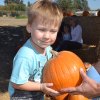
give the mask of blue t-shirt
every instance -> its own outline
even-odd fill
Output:
[[[87,71],[86,73],[88,77],[89,77],[94,80],[98,83],[100,83],[100,75],[97,71],[94,66],[91,66]],[[100,96],[98,97],[92,98],[92,100],[100,100]]]
[[[13,68],[10,80],[8,89],[10,96],[12,96],[14,92],[14,88],[12,86],[10,82],[12,82],[16,84],[23,84],[27,82],[28,82],[29,78],[33,79],[35,82],[39,82],[41,81],[42,71],[43,68],[48,59],[50,59],[52,56],[51,52],[50,52],[52,48],[50,46],[46,48],[46,56],[43,55],[36,51],[36,50],[32,45],[30,39],[28,39],[26,43],[21,47],[14,58],[13,63]]]

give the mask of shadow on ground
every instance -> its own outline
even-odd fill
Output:
[[[0,26],[0,90],[1,94],[3,91],[3,93],[7,91],[9,79],[11,74],[12,68],[12,64],[13,58],[17,51],[23,44],[26,40],[27,38],[26,31],[24,26],[13,27],[9,26],[11,27],[7,26]]]

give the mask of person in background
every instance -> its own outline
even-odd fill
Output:
[[[63,15],[61,10],[56,3],[52,2],[48,0],[41,0],[37,1],[33,4],[31,6],[28,11],[28,22],[26,28],[29,34],[30,32],[31,36],[26,42],[19,50],[15,56],[13,62],[13,68],[10,80],[8,89],[10,96],[10,100],[44,100],[44,94],[50,95],[51,96],[55,96],[59,95],[59,92],[52,89],[50,87],[54,86],[53,85],[52,83],[42,83],[41,81],[42,77],[42,73],[45,63],[52,57],[51,50],[52,49],[50,45],[51,45],[55,42],[58,31],[62,21]]]
[[[65,41],[67,42],[71,40],[71,34],[70,25],[68,24],[64,24],[63,29],[60,34],[62,34],[61,37],[61,39],[55,50],[58,51],[60,51],[64,48],[62,46]]]
[[[73,44],[72,43],[73,47],[80,48],[81,48],[83,43],[82,34],[82,28],[80,24],[79,23],[78,17],[76,16],[71,16],[69,20],[69,23],[71,27],[71,33],[72,39],[70,40],[74,43]],[[75,45],[76,46],[74,46],[74,45]]]
[[[90,16],[90,15],[89,11],[85,10],[84,12],[83,10],[82,16],[86,16],[84,17],[89,16]]]
[[[100,10],[98,10],[97,15],[99,18],[100,16]]]
[[[62,33],[62,37],[63,39],[61,40],[66,41],[70,41],[71,39],[71,34],[70,25],[69,24],[65,24],[64,29],[64,31]]]
[[[57,49],[54,49],[58,51],[62,51],[62,50],[70,50],[70,51],[77,50],[77,49],[81,49],[82,48],[82,44],[83,44],[83,39],[82,39],[82,28],[81,25],[79,23],[77,16],[74,15],[70,17],[69,17],[69,25],[70,25],[70,36],[71,36],[71,39],[66,41],[67,40],[63,41],[63,38],[62,39],[61,41],[63,41],[61,44],[57,44],[60,45],[60,48],[58,49],[59,46],[57,47]],[[67,23],[68,23],[68,22]],[[62,37],[63,37],[63,36]]]

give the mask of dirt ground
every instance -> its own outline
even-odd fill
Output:
[[[27,20],[28,19],[23,19],[7,18],[0,18],[0,100],[9,100],[8,89],[7,91],[8,85],[8,84],[12,68],[12,64],[13,58],[17,51],[20,47],[25,41],[26,40],[25,31],[26,33],[25,27]]]
[[[22,26],[26,25],[27,21],[27,19],[16,19],[12,17],[0,17],[0,26]]]

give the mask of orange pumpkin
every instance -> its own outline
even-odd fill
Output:
[[[68,95],[68,98],[65,100],[90,100],[82,95]]]
[[[54,57],[49,60],[46,64],[43,70],[43,80],[41,80],[45,83],[53,83],[53,87],[52,88],[56,90],[59,90],[63,88],[71,87],[79,85],[81,82],[82,81],[81,78],[79,71],[80,68],[83,68],[85,71],[85,69],[84,65],[82,61],[75,53],[68,51],[62,51],[60,52]],[[63,95],[57,97],[57,100],[64,100],[68,94],[67,93]]]

